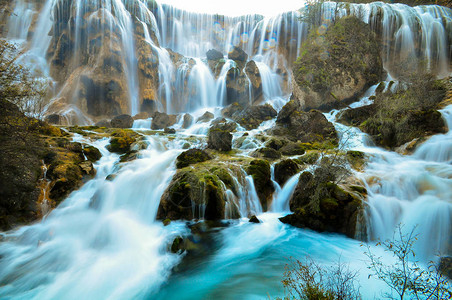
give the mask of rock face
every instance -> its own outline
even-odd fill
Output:
[[[271,200],[272,195],[274,191],[274,187],[271,181],[271,177],[270,164],[265,160],[256,159],[256,160],[251,161],[246,170],[248,174],[252,176],[254,181],[255,188],[263,209],[265,211],[266,211]]]
[[[133,119],[130,115],[124,114],[123,114],[113,118],[111,121],[111,127],[116,128],[131,128],[133,125]]]
[[[363,208],[363,202],[367,196],[364,187],[360,187],[340,185],[328,180],[324,180],[321,175],[315,173],[314,175],[309,172],[303,172],[300,176],[298,184],[290,201],[290,208],[294,213],[290,215],[280,218],[283,223],[287,223],[297,227],[306,228],[321,232],[334,232],[344,234],[351,238],[364,239],[365,230],[358,230],[364,225]]]
[[[45,185],[48,205],[54,207],[71,192],[81,186],[84,180],[91,178],[96,173],[91,163],[98,160],[101,156],[99,150],[93,147],[72,142],[67,137],[68,133],[38,120],[24,116],[17,107],[4,99],[0,99],[0,193],[0,230],[7,230],[18,224],[28,223],[43,215],[39,206],[44,200],[43,187],[41,183],[44,174],[42,170],[43,162],[48,167],[46,180],[50,181],[49,186]]]
[[[232,147],[232,136],[231,131],[235,129],[235,126],[231,126],[231,122],[221,122],[223,123],[218,123],[210,127],[208,135],[208,148],[220,151],[230,151]]]
[[[52,37],[47,57],[50,63],[52,77],[64,87],[59,94],[61,95],[60,105],[68,105],[73,104],[73,99],[77,99],[76,105],[86,114],[95,117],[99,116],[110,117],[131,111],[130,99],[132,92],[137,99],[138,109],[149,112],[155,111],[159,82],[158,71],[159,59],[152,47],[147,41],[143,26],[146,26],[150,36],[156,41],[154,29],[149,25],[144,25],[135,17],[131,18],[134,33],[127,37],[121,35],[119,16],[106,14],[101,7],[94,5],[83,5],[83,15],[79,15],[79,10],[71,10],[69,4],[64,1],[62,5],[55,6],[53,13],[55,17],[53,29],[49,35]],[[129,58],[132,53],[127,53],[125,46],[128,42],[128,38],[134,39],[136,67],[133,83],[126,78],[131,74]],[[55,111],[65,109],[61,107],[50,107]],[[70,24],[78,24],[77,30]]]
[[[221,111],[224,116],[232,119],[248,130],[257,129],[261,123],[265,121],[270,120],[277,116],[277,112],[272,106],[268,104],[255,106],[243,106],[238,103],[233,103]]]
[[[380,45],[369,26],[355,17],[345,17],[340,19],[333,25],[329,27],[324,35],[318,36],[315,30],[301,47],[300,55],[294,65],[293,70],[296,82],[300,88],[299,99],[304,102],[303,110],[317,109],[326,110],[336,107],[345,105],[355,100],[371,86],[376,83],[382,78],[383,72],[382,60],[380,56]]]
[[[41,173],[41,160],[45,154],[44,144],[38,137],[37,130],[29,130],[28,124],[32,122],[22,114],[17,107],[4,99],[0,99],[0,141],[0,149],[1,153],[0,158],[0,230],[5,230],[9,229],[16,224],[30,221],[37,218],[37,203],[40,192],[37,186],[37,183]],[[8,124],[17,124],[17,126],[8,126]]]
[[[332,123],[328,121],[324,115],[320,111],[314,110],[307,112],[301,111],[296,100],[291,100],[281,110],[278,115],[275,127],[271,131],[273,135],[284,136],[294,141],[298,141],[304,143],[329,143],[333,146],[337,145],[338,140],[335,129]]]

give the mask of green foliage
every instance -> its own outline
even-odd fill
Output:
[[[316,92],[329,93],[333,82],[342,75],[343,72],[348,72],[352,77],[356,74],[364,74],[367,80],[371,82],[378,80],[374,75],[379,73],[378,64],[374,66],[368,60],[368,56],[372,54],[377,57],[379,56],[379,48],[375,41],[375,35],[369,28],[369,26],[354,16],[350,16],[328,22],[324,22],[320,25],[317,21],[314,22],[315,30],[311,30],[308,39],[301,45],[300,54],[293,67],[295,77],[297,82],[301,87],[310,88]],[[316,2],[316,5],[321,5],[321,2]],[[332,95],[333,99],[337,96]]]
[[[435,133],[442,132],[445,125],[440,113],[436,111],[439,103],[444,99],[446,92],[446,87],[444,81],[438,80],[431,74],[423,72],[410,73],[405,79],[407,83],[399,85],[398,89],[394,93],[390,90],[377,94],[375,101],[375,112],[371,114],[369,118],[360,124],[360,128],[364,131],[374,136],[378,144],[391,148],[408,142],[416,138]]]
[[[45,105],[45,97],[48,87],[48,81],[36,78],[27,68],[17,62],[19,56],[16,46],[4,40],[0,40],[0,98],[4,99],[16,105],[21,111],[27,115],[40,119],[43,117],[43,112]]]
[[[361,299],[356,279],[357,273],[349,270],[348,266],[339,261],[335,266],[324,267],[318,264],[312,258],[308,257],[303,261],[291,259],[291,263],[286,265],[284,275],[282,282],[285,290],[285,300],[295,299],[308,300],[330,300]]]

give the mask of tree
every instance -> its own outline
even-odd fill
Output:
[[[8,101],[14,104],[24,113],[28,116],[42,119],[45,106],[45,97],[48,87],[48,81],[44,79],[33,76],[30,70],[17,62],[20,55],[16,46],[4,40],[0,40],[0,98]]]
[[[372,271],[375,276],[386,284],[392,290],[383,294],[384,298],[393,299],[452,299],[452,287],[448,279],[440,273],[438,267],[433,261],[429,262],[427,269],[421,267],[415,257],[413,246],[417,239],[415,232],[416,226],[407,234],[403,234],[403,226],[399,225],[394,234],[393,239],[377,243],[377,245],[382,245],[395,259],[394,264],[387,264],[383,262],[381,257],[377,257],[372,251],[368,244],[365,254],[369,259],[368,269]]]

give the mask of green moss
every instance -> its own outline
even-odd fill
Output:
[[[193,164],[206,161],[211,159],[207,152],[204,151],[199,149],[190,149],[182,153],[177,157],[176,166],[178,169],[186,167],[192,164]]]

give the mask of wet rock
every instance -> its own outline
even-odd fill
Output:
[[[254,215],[250,217],[249,222],[252,223],[261,223],[261,221]]]
[[[123,115],[115,116],[111,121],[111,127],[116,128],[131,128],[133,125],[133,118],[129,115],[125,114],[121,114]]]
[[[272,106],[268,104],[255,106],[242,106],[237,103],[233,103],[221,111],[224,116],[232,119],[248,130],[257,129],[262,122],[270,120],[277,116],[277,112]]]
[[[245,72],[249,79],[251,83],[251,89],[252,87],[251,94],[251,103],[254,105],[258,104],[263,101],[262,79],[258,68],[256,64],[252,59],[251,61],[247,62],[247,63],[245,67]]]
[[[295,101],[291,99],[283,108],[280,112],[276,121],[276,125],[272,128],[271,132],[273,135],[284,136],[294,141],[298,141],[304,143],[330,143],[337,146],[338,140],[336,132],[333,124],[327,120],[325,116],[320,111],[314,110],[307,112],[296,109],[299,108]]]
[[[52,115],[48,115],[45,119],[48,123],[58,125],[60,125],[62,120],[60,115],[58,114],[50,114]]]
[[[281,186],[283,186],[286,182],[286,181],[299,172],[300,168],[296,162],[290,159],[287,159],[275,164],[274,171],[275,181]]]
[[[210,155],[206,152],[204,150],[198,149],[190,149],[186,151],[181,153],[177,158],[176,162],[176,166],[178,169],[186,167],[192,164],[193,164],[206,161],[211,159]]]
[[[446,276],[450,279],[452,279],[452,257],[450,256],[445,256],[440,258],[439,268],[440,272]]]
[[[165,113],[159,112],[155,112],[153,116],[152,122],[151,125],[151,129],[154,130],[164,129],[166,127],[173,125],[172,123],[171,125],[170,117]]]
[[[137,135],[133,133],[134,132],[123,130],[117,130],[112,133],[112,137],[110,141],[110,143],[107,147],[107,148],[110,152],[121,153],[125,153],[130,151],[131,150],[131,146],[136,140],[135,136]]]
[[[193,123],[194,119],[193,116],[187,113],[185,113],[183,119],[183,123],[182,128],[186,129],[190,127]]]
[[[224,118],[217,118],[211,122],[212,126],[215,126],[224,130],[232,132],[232,131],[236,130],[237,126],[237,124],[233,122],[229,122]]]
[[[96,123],[95,122],[95,126],[108,128],[111,128],[111,122],[108,120],[102,120],[100,121]]]
[[[247,77],[242,68],[238,67],[233,67],[227,72],[226,79],[226,104],[228,105],[236,102],[242,106],[246,106],[250,104],[249,86],[249,82]]]
[[[294,213],[279,219],[284,223],[290,224],[297,227],[306,228],[321,232],[334,232],[344,234],[351,238],[365,239],[365,230],[358,231],[357,228],[365,227],[363,201],[368,197],[364,186],[360,192],[345,185],[340,185],[328,180],[318,175],[314,175],[309,172],[303,172],[300,176],[299,181],[290,202],[290,208]]]
[[[204,216],[204,220],[219,220],[224,218],[225,214],[225,194],[224,185],[220,182],[219,178],[207,170],[201,170],[197,169],[185,168],[176,173],[167,189],[164,193],[161,199],[157,215],[158,219],[180,220],[181,219],[190,220]]]
[[[144,111],[142,112],[141,112],[133,116],[133,120],[139,120],[146,119],[150,118],[150,114],[148,112]]]
[[[281,158],[281,153],[274,149],[265,147],[266,148],[260,148],[254,151],[250,154],[251,157],[258,158],[262,158],[269,159],[273,160]]]
[[[302,45],[301,54],[293,66],[294,77],[299,89],[298,98],[304,102],[303,109],[307,111],[311,109],[329,110],[336,107],[343,106],[356,100],[372,85],[380,81],[383,75],[383,66],[380,54],[380,44],[370,26],[352,15],[338,20],[333,26],[329,26],[325,34],[320,38],[316,35],[311,37]]]
[[[184,240],[182,237],[178,236],[173,241],[171,245],[170,250],[173,253],[180,253],[184,251]]]
[[[175,129],[170,127],[166,127],[164,130],[164,133],[169,134],[175,134],[176,132],[176,130]]]
[[[230,125],[227,121],[227,123],[222,123],[211,126],[209,130],[208,137],[208,148],[220,151],[230,151],[232,147],[232,138],[231,129],[234,125]]]
[[[208,122],[214,118],[214,114],[210,112],[206,111],[203,115],[196,120],[197,123],[203,122],[202,123]]]
[[[80,169],[81,167],[82,173],[83,175],[87,175],[94,176],[95,174],[95,170],[93,166],[92,162],[88,161],[84,161],[79,164]]]
[[[236,113],[244,109],[243,108],[238,102],[237,102],[235,102],[225,107],[221,110],[221,112],[224,117],[231,118]]]
[[[98,161],[102,156],[101,152],[96,147],[90,146],[84,146],[83,151],[83,153],[89,161],[94,162]]]
[[[256,160],[251,161],[246,170],[248,174],[252,176],[254,181],[255,188],[263,209],[265,211],[267,210],[268,204],[271,200],[272,195],[274,191],[273,185],[271,181],[271,177],[270,164],[265,160],[256,159]]]
[[[211,49],[206,52],[206,56],[208,60],[212,60],[217,61],[224,58],[223,54],[221,52],[214,49]]]
[[[344,111],[338,116],[337,121],[343,124],[350,126],[358,126],[373,115],[374,114],[375,114],[377,109],[375,104],[371,104],[371,105],[364,106],[356,108],[350,109],[348,109]]]
[[[289,156],[301,155],[305,154],[306,150],[306,145],[302,143],[291,142],[287,142],[284,146],[280,148],[280,152],[284,155]]]
[[[241,48],[234,46],[232,50],[228,53],[228,58],[236,62],[239,68],[242,69],[243,69],[248,58],[248,56]]]

